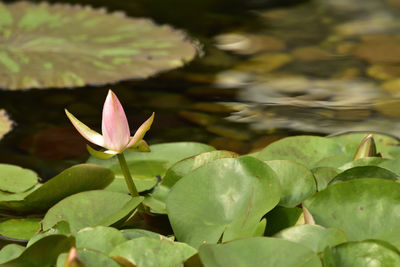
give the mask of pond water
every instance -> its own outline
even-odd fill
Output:
[[[70,124],[63,112],[66,107],[81,120],[96,129],[100,128],[102,107],[108,88],[112,88],[120,98],[132,127],[137,127],[154,111],[156,115],[155,123],[145,139],[151,144],[170,141],[196,141],[208,143],[218,148],[244,153],[256,150],[277,139],[294,134],[309,133],[325,135],[343,131],[372,130],[400,136],[400,0],[362,0],[264,1],[260,0],[246,1],[203,1],[158,0],[126,1],[92,1],[69,1],[67,2],[88,4],[98,7],[103,6],[110,10],[122,10],[131,16],[150,17],[160,24],[167,23],[184,30],[203,45],[203,54],[183,68],[158,75],[144,81],[126,81],[112,85],[71,89],[0,91],[0,109],[4,108],[15,123],[13,130],[0,143],[0,162],[12,163],[35,169],[44,177],[50,177],[70,165],[85,161],[88,155],[85,149],[85,142]]]

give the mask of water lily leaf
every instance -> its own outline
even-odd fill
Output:
[[[228,151],[222,151],[217,150],[215,151],[205,152],[192,157],[187,158],[180,161],[176,163],[170,168],[167,171],[161,182],[155,187],[153,191],[149,196],[145,198],[144,204],[150,207],[152,212],[157,213],[166,214],[165,202],[170,190],[175,183],[185,175],[201,166],[220,158],[235,158],[239,156],[237,153]],[[155,205],[151,204],[155,203]]]
[[[389,170],[395,173],[400,176],[400,159],[393,159],[391,160],[387,160],[382,162],[378,164],[378,166]]]
[[[76,249],[87,249],[92,250],[106,254],[107,254],[116,246],[126,241],[126,240],[123,234],[115,228],[109,227],[99,226],[94,227],[90,227],[84,228],[79,231],[74,235],[76,240]]]
[[[364,133],[356,132],[354,133],[347,133],[339,135],[328,137],[331,139],[344,146],[347,154],[354,156],[356,152],[358,147],[365,136],[371,133],[366,132]],[[384,158],[389,156],[388,152],[399,144],[399,140],[395,137],[382,134],[374,133],[373,136],[378,153],[381,153]]]
[[[44,238],[38,241],[31,246],[27,248],[21,253],[19,257],[7,262],[3,263],[2,266],[7,267],[24,267],[26,266],[35,267],[52,266],[56,264],[57,258],[60,253],[67,252],[74,243],[74,237],[67,237],[63,235],[52,235]]]
[[[326,188],[331,180],[340,172],[338,169],[329,167],[317,167],[312,170],[314,176],[317,184],[317,191],[320,191]]]
[[[158,266],[163,267],[176,266],[183,263],[186,260],[198,252],[195,249],[184,243],[176,242],[169,240],[158,240],[147,237],[140,237],[125,242],[117,246],[110,253],[110,257],[121,257],[126,259],[137,266]]]
[[[13,90],[17,89],[83,86],[87,84],[104,84],[132,78],[145,78],[158,72],[182,66],[186,62],[192,60],[196,53],[196,49],[183,33],[168,26],[157,26],[151,20],[130,18],[118,12],[108,14],[102,9],[94,9],[87,6],[51,5],[46,3],[34,4],[26,2],[19,2],[7,5],[0,3],[0,17],[3,18],[0,27],[2,39],[0,43],[0,87]]]
[[[37,184],[28,190],[20,193],[11,193],[0,191],[0,204],[2,201],[21,200],[22,200],[28,195],[39,188],[42,184],[38,183]]]
[[[143,198],[139,197],[132,198],[128,195],[111,191],[99,190],[94,190],[75,194],[62,200],[48,210],[43,220],[43,230],[48,230],[58,222],[63,221],[63,220],[68,222],[72,233],[76,232],[81,229],[86,227],[100,225],[107,226],[117,222],[131,213],[137,205],[139,205]],[[129,205],[129,210],[125,210],[126,205]],[[115,213],[119,216],[114,217]],[[110,216],[114,219],[109,220]],[[132,206],[130,201],[134,202]],[[119,210],[123,210],[122,214]]]
[[[388,160],[388,159],[377,157],[367,157],[369,158],[364,158],[358,159],[354,161],[349,162],[343,165],[338,168],[339,170],[344,171],[351,168],[361,166],[375,166],[379,165],[384,162]]]
[[[325,157],[332,156],[339,154],[343,154],[344,151],[342,146],[330,139],[316,136],[297,136],[293,137],[289,137],[281,139],[269,145],[257,154],[257,159],[266,160],[291,160],[303,164],[309,168],[313,168],[316,163]]]
[[[337,175],[333,180],[331,180],[330,184],[346,181],[354,179],[365,178],[378,178],[391,180],[395,181],[400,177],[396,174],[386,169],[376,166],[358,166],[346,170]]]
[[[0,140],[11,130],[13,122],[12,124],[12,122],[9,118],[4,109],[0,109]]]
[[[41,229],[40,224],[41,218],[20,218],[18,219],[8,219],[0,222],[0,231],[1,239],[5,238],[10,239],[18,239],[27,241],[37,232]]]
[[[381,241],[368,240],[361,242],[350,242],[342,244],[332,248],[327,248],[324,254],[323,260],[326,267],[339,267],[345,266],[364,267],[387,266],[400,266],[400,253],[394,249],[391,249]]]
[[[258,266],[273,267],[277,266],[294,267],[317,267],[322,266],[318,256],[310,249],[302,245],[282,239],[263,237],[253,237],[255,238],[250,238],[233,241],[226,244],[208,244],[202,245],[199,249],[199,253],[201,260],[205,267],[230,266],[234,267],[241,266]]]
[[[158,240],[165,240],[163,239],[173,240],[173,237],[167,237],[154,232],[149,231],[142,229],[125,229],[121,230],[121,232],[127,240],[130,240],[136,238],[143,237],[147,237],[152,238]]]
[[[2,264],[9,261],[19,257],[25,249],[25,247],[20,245],[14,244],[9,244],[5,246],[0,250],[0,264]]]
[[[70,236],[71,232],[70,230],[69,223],[65,221],[61,221],[49,229],[45,231],[41,231],[35,235],[28,241],[27,246],[28,247],[30,246],[39,240],[47,236],[52,235],[61,235]]]
[[[285,160],[274,160],[270,161],[265,161],[266,164],[274,170],[280,183],[281,187],[281,198],[279,204],[280,206],[289,207],[294,207],[301,203],[302,201],[310,196],[316,192],[316,182],[312,173],[305,165],[293,161]]]
[[[103,188],[109,184],[113,179],[113,174],[109,169],[99,166],[91,164],[80,164],[67,169],[45,183],[40,187],[29,194],[22,200],[2,201],[0,203],[0,212],[9,213],[45,213],[49,208],[62,199],[70,195],[83,191]]]
[[[92,250],[82,249],[77,249],[78,258],[81,263],[85,266],[90,267],[90,266],[113,267],[122,267],[117,262],[107,255],[101,252]],[[58,256],[56,266],[59,267],[66,267],[65,263],[67,259],[68,255],[68,253],[63,253]]]
[[[159,144],[150,146],[151,152],[140,152],[125,151],[124,153],[127,163],[135,184],[140,191],[151,189],[157,182],[174,163],[186,158],[205,152],[215,150],[212,146],[194,142],[177,142],[175,143],[171,143]],[[105,160],[101,160],[91,156],[87,162],[107,167],[111,169],[115,174],[116,182],[112,184],[105,190],[108,190],[128,193],[127,187],[122,180],[116,180],[119,179],[124,179],[119,163],[116,157]]]
[[[38,183],[38,176],[34,171],[27,169],[22,168],[18,166],[7,164],[0,164],[0,190],[8,192],[17,193],[23,192],[31,188]]]
[[[270,210],[278,204],[280,197],[280,185],[273,170],[264,163],[252,157],[242,157],[238,158],[218,159],[191,172],[179,180],[171,190],[166,203],[169,219],[177,239],[194,247],[198,247],[204,242],[216,244],[221,238],[223,242],[239,238],[252,236],[263,216]]]
[[[314,165],[313,168],[321,167],[338,168],[353,160],[353,156],[348,154],[340,154],[336,155],[330,156],[323,158]]]
[[[347,234],[349,241],[356,241],[374,238],[381,238],[382,234],[397,226],[400,218],[400,200],[399,196],[400,184],[393,181],[384,179],[367,178],[365,179],[357,179],[330,185],[324,190],[317,193],[303,203],[313,216],[316,223],[325,227],[336,227],[341,229]],[[382,223],[382,218],[385,218],[385,224]]]
[[[289,228],[283,230],[275,235],[275,237],[280,238],[304,245],[309,248],[313,251],[317,253],[324,251],[325,248],[329,246],[334,246],[343,243],[347,242],[347,237],[345,233],[341,230],[337,228],[325,228],[321,226],[317,225],[309,225],[299,225]]]

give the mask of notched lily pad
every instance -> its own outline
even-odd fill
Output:
[[[158,72],[182,66],[186,62],[192,60],[196,53],[196,48],[186,39],[185,34],[168,26],[158,26],[148,19],[127,17],[119,12],[107,14],[104,9],[96,9],[86,6],[60,4],[52,5],[46,3],[34,4],[26,2],[19,2],[7,5],[0,2],[0,87],[13,90],[32,88],[66,87],[83,86],[87,84],[104,84],[132,78],[145,78]]]
[[[27,169],[22,168],[18,166],[7,164],[0,164],[0,190],[13,193],[20,193],[25,191],[31,188],[38,183],[38,176],[34,171]]]
[[[5,111],[6,110],[0,109],[0,141],[4,136],[4,135],[8,133],[11,130],[12,126],[12,122],[7,115]]]

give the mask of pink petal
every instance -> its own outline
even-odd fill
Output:
[[[81,135],[90,142],[103,147],[104,145],[104,141],[103,136],[102,136],[98,133],[94,131],[87,126],[81,122],[66,109],[65,108],[65,112],[70,121]]]
[[[121,104],[116,95],[110,90],[105,101],[103,109],[102,126],[102,132],[104,140],[104,147],[113,151],[122,152],[126,147],[129,142],[130,132],[128,122],[125,113]]]
[[[154,118],[154,112],[153,112],[150,118],[145,121],[138,129],[134,135],[130,140],[127,146],[127,147],[131,147],[141,140],[142,140],[145,134],[150,128],[153,122]]]

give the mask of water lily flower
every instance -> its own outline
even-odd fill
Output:
[[[141,125],[132,137],[130,135],[129,125],[123,108],[116,95],[110,90],[109,91],[103,107],[102,120],[102,135],[91,129],[81,122],[66,109],[65,112],[71,122],[81,135],[86,139],[92,143],[107,149],[106,151],[98,151],[88,146],[87,147],[89,153],[96,157],[104,159],[110,158],[115,155],[123,153],[127,149],[135,151],[150,151],[150,150],[147,144],[143,139],[144,135],[150,128],[154,118],[154,113]]]

